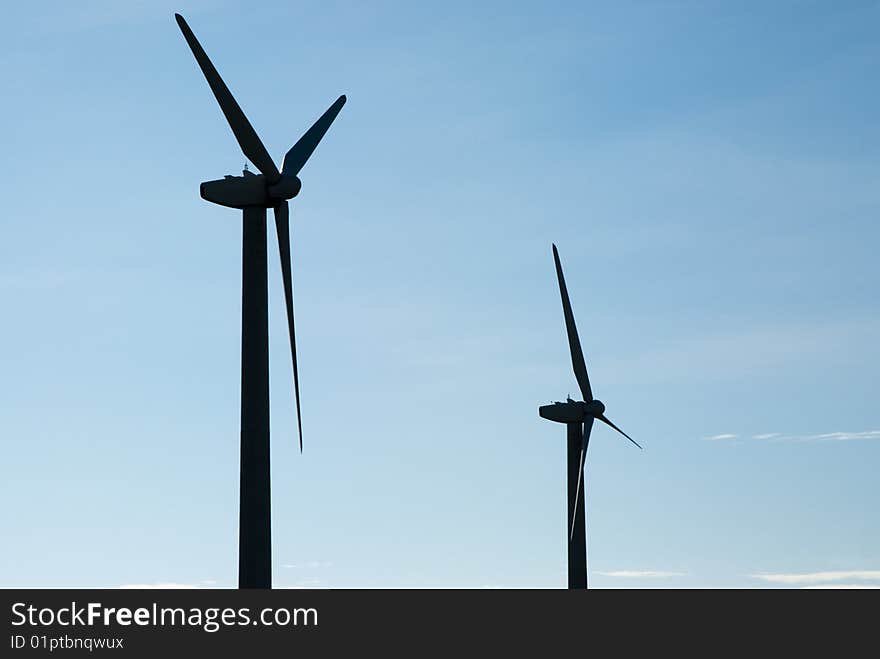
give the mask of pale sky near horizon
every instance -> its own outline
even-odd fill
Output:
[[[565,429],[537,417],[537,406],[576,393],[549,244],[558,245],[595,393],[614,421],[646,448],[641,452],[604,426],[593,430],[586,470],[590,584],[600,587],[820,587],[880,585],[877,465],[880,459],[878,258],[880,174],[878,2],[295,2],[6,2],[0,47],[3,215],[0,248],[0,498],[0,587],[235,586],[237,567],[240,268],[240,213],[201,201],[198,183],[241,171],[244,159],[172,16],[183,14],[277,161],[339,93],[349,101],[302,174],[303,191],[290,208],[305,451],[299,455],[277,246],[269,232],[274,584],[279,587],[563,587],[565,583]]]

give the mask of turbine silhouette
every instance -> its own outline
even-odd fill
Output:
[[[229,125],[244,154],[260,171],[259,176],[245,169],[241,177],[226,176],[222,179],[200,183],[200,196],[207,201],[243,211],[241,411],[241,434],[239,588],[271,588],[271,542],[269,456],[269,408],[267,300],[267,208],[273,208],[281,262],[282,277],[291,351],[299,446],[302,452],[302,429],[293,304],[288,200],[297,196],[302,186],[298,174],[310,157],[346,101],[345,95],[339,97],[285,155],[280,173],[255,131],[183,17],[175,13],[175,18]]]
[[[568,425],[568,474],[567,483],[569,516],[570,520],[568,552],[569,574],[569,588],[587,588],[585,509],[583,490],[583,475],[585,459],[591,431],[594,420],[598,420],[608,425],[641,449],[640,445],[605,416],[605,406],[601,401],[594,399],[582,350],[556,245],[552,244],[554,260],[562,301],[563,311],[574,373],[583,397],[583,401],[576,401],[568,397],[566,402],[559,402],[539,407],[539,416],[549,420]]]

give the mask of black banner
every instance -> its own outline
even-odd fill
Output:
[[[526,648],[547,651],[611,644],[615,651],[640,648],[674,647],[707,641],[715,648],[780,642],[787,650],[808,640],[812,648],[824,638],[831,642],[837,623],[844,646],[851,646],[860,631],[867,633],[873,619],[868,606],[875,596],[864,592],[729,591],[404,590],[2,590],[7,632],[0,651],[2,657],[61,656],[203,656],[211,652],[223,656],[256,656],[314,651],[320,656],[336,656],[334,652],[382,652],[415,657],[434,651],[466,655],[476,647],[523,652]]]

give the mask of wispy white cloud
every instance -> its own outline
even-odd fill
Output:
[[[300,589],[308,589],[327,588],[326,584],[320,579],[305,579],[307,580],[298,581],[289,588]]]
[[[288,569],[316,569],[329,567],[333,566],[332,562],[326,561],[306,561],[308,562],[282,564],[282,567]]]
[[[753,578],[773,583],[788,585],[803,585],[812,586],[818,584],[827,584],[835,582],[856,580],[871,581],[880,581],[880,570],[852,570],[850,571],[828,571],[808,573],[762,573],[749,575]]]
[[[125,584],[118,587],[121,589],[197,589],[203,587],[203,586],[196,584],[185,584],[173,582],[158,582],[160,583],[146,584]]]
[[[606,576],[624,578],[667,578],[683,576],[686,574],[682,572],[645,570],[620,570],[616,571],[600,572],[599,574]]]
[[[818,435],[809,436],[805,438],[823,441],[842,441],[849,440],[872,439],[880,439],[880,430],[871,430],[873,431],[851,432],[835,432]]]
[[[779,432],[752,434],[751,439],[762,440],[801,442],[849,441],[862,440],[880,440],[880,430],[871,430],[854,432],[844,431],[838,431],[819,434],[803,435],[787,435]],[[726,433],[705,437],[702,439],[710,441],[735,439],[739,435]]]
[[[822,585],[806,586],[803,589],[880,589],[880,585],[870,584],[826,584]]]

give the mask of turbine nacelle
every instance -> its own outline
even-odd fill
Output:
[[[545,419],[560,423],[581,423],[589,418],[599,418],[603,416],[606,408],[602,402],[597,400],[593,400],[588,402],[576,401],[569,399],[565,402],[555,402],[552,404],[539,407],[539,415]]]
[[[204,182],[200,186],[200,196],[207,201],[231,208],[260,207],[271,208],[277,206],[279,202],[296,197],[301,188],[301,180],[296,176],[282,175],[277,182],[270,184],[266,176],[255,174],[245,170],[242,176],[226,176],[222,179]]]

